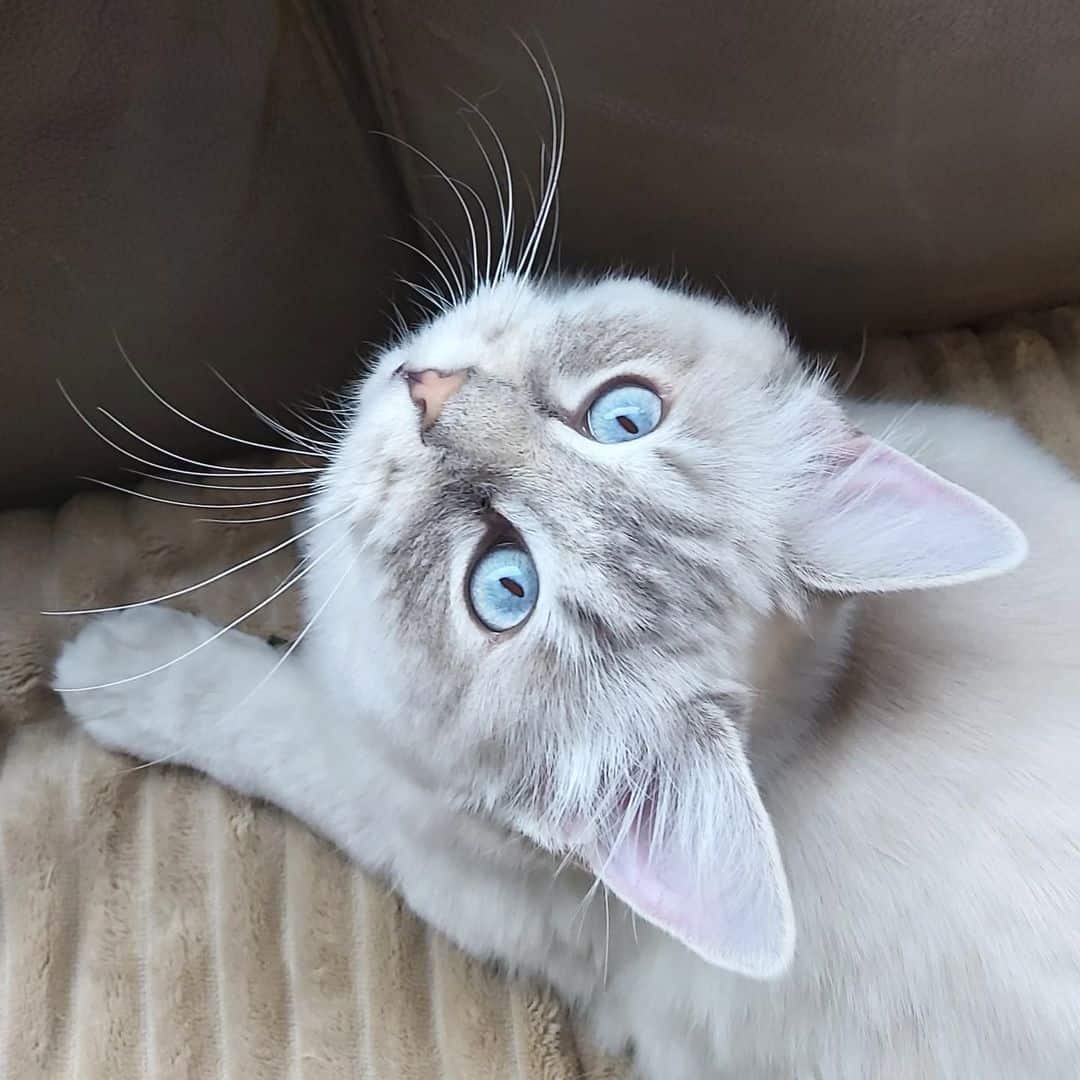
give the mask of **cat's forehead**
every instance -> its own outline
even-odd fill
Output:
[[[504,380],[529,385],[586,384],[601,378],[615,369],[642,365],[678,380],[704,361],[727,357],[742,370],[766,374],[787,352],[787,341],[770,320],[635,279],[564,287],[511,283],[484,290],[434,322],[419,335],[411,350],[410,363],[446,370],[474,368]]]

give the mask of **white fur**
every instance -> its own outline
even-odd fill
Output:
[[[278,802],[386,878],[424,918],[476,955],[546,977],[576,1005],[595,1036],[612,1049],[632,1042],[645,1078],[1077,1078],[1080,1075],[1080,512],[1077,481],[1011,425],[959,407],[848,410],[850,423],[822,382],[801,372],[790,345],[770,320],[631,280],[540,291],[513,281],[488,289],[389,352],[357,394],[344,438],[316,503],[305,598],[318,617],[304,643],[256,694],[247,694],[278,663],[272,647],[234,631],[179,664],[109,689],[64,694],[74,718],[101,742],[150,760],[166,756],[208,772],[226,785]],[[567,620],[560,596],[587,596],[629,640],[658,616],[609,594],[609,528],[632,553],[634,527],[596,514],[613,488],[711,521],[716,519],[746,543],[670,535],[672,558],[714,560],[727,600],[692,630],[707,647],[674,658],[651,647],[603,661]],[[446,546],[423,569],[430,606],[411,621],[393,587],[407,553],[426,539],[408,533],[413,514],[449,499],[450,479],[468,484],[481,454],[496,469],[509,469],[497,507],[525,536],[540,572],[541,602],[521,632],[497,641],[470,620],[460,584],[483,527],[463,514]],[[96,619],[63,650],[56,684],[67,689],[125,678],[164,663],[210,637],[213,627],[189,614],[144,608]],[[688,871],[668,934],[618,901],[586,901],[594,880],[565,851],[587,860],[643,915],[658,879],[648,853],[633,863],[629,884],[595,853],[625,840],[631,817],[604,837],[616,793],[629,793],[632,818],[643,759],[659,784],[655,846]],[[669,412],[653,437],[599,447],[547,412],[533,415],[536,377],[559,408],[572,409],[618,371],[652,378],[669,397]],[[439,446],[422,440],[415,411],[393,372],[401,365],[473,370],[490,380],[450,401]],[[528,680],[540,655],[576,682],[573,702]],[[597,338],[611,365],[591,373],[569,361],[575,341]],[[716,705],[691,740],[685,712],[706,691],[732,706]],[[858,480],[857,463],[885,464],[885,482]],[[571,522],[566,492],[592,492]],[[688,471],[664,469],[657,452],[666,447]],[[951,483],[943,484],[899,453],[912,453]],[[392,463],[405,479],[392,485],[379,470]],[[853,426],[884,443],[858,444]]]

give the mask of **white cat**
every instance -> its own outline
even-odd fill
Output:
[[[61,654],[55,679],[74,718],[101,743],[147,759],[169,758],[287,808],[398,888],[413,909],[470,952],[551,979],[606,1047],[632,1045],[647,1080],[886,1077],[1077,1080],[1080,1059],[1080,484],[1008,423],[957,407],[843,406],[769,318],[634,279],[538,284],[505,273],[387,351],[355,395],[307,521],[302,586],[311,627],[292,654],[180,612],[147,606],[95,618]],[[598,876],[611,896],[587,897]]]

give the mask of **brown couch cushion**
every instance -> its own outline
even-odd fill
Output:
[[[336,385],[357,366],[352,347],[381,334],[395,255],[385,234],[410,235],[404,206],[430,211],[460,236],[452,200],[425,179],[431,169],[369,134],[379,125],[411,141],[483,191],[486,175],[449,88],[483,100],[519,166],[535,171],[545,116],[536,76],[511,30],[538,31],[562,77],[568,105],[568,146],[562,196],[562,265],[604,268],[617,261],[665,272],[687,268],[705,287],[775,304],[806,338],[833,343],[861,331],[938,325],[1080,296],[1080,7],[1070,0],[1005,5],[989,0],[918,6],[894,0],[849,0],[535,5],[524,0],[380,0],[140,4],[126,0],[99,8],[48,1],[10,8],[0,22],[0,423],[7,444],[0,465],[0,501],[43,500],[85,471],[105,472],[117,459],[79,427],[51,383],[62,375],[82,402],[102,400],[157,440],[198,457],[208,442],[160,410],[123,368],[111,331],[170,396],[214,426],[236,427],[245,414],[202,366],[210,360],[266,405]]]
[[[79,472],[112,470],[118,457],[82,429],[53,384],[61,376],[83,403],[104,403],[180,452],[200,451],[208,440],[193,428],[174,425],[126,370],[112,338],[115,329],[132,357],[176,400],[213,425],[239,425],[245,414],[205,369],[210,362],[266,404],[337,386],[356,366],[354,349],[381,332],[397,254],[386,235],[408,231],[383,144],[367,134],[375,124],[360,62],[306,5],[259,0],[88,3],[46,1],[4,6],[0,27],[0,426],[5,447],[0,469],[0,502],[35,500],[74,483]]]
[[[913,4],[904,0],[695,0],[685,3],[536,3],[532,0],[379,0],[375,40],[384,42],[383,96],[404,135],[464,179],[484,190],[485,166],[466,135],[447,85],[482,101],[521,167],[537,172],[538,134],[546,122],[535,74],[509,30],[536,31],[546,44],[563,82],[567,105],[567,153],[561,201],[563,264],[605,267],[622,260],[666,273],[688,268],[703,286],[776,305],[804,333],[827,343],[870,330],[927,328],[1080,296],[1080,5],[1073,0],[1007,3],[991,0]],[[416,184],[447,222],[456,212],[437,186]],[[404,167],[431,172],[404,154]]]

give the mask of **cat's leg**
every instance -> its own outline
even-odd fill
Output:
[[[719,1069],[714,1048],[701,1024],[671,1003],[672,987],[647,966],[631,963],[610,988],[595,998],[582,1017],[587,1036],[597,1048],[618,1056],[632,1048],[636,1075],[644,1080],[726,1080],[730,1074]]]
[[[558,860],[540,852],[521,839],[503,833],[496,846],[477,836],[474,820],[448,814],[436,830],[411,834],[411,841],[395,854],[393,877],[413,910],[469,953],[499,962],[512,972],[544,978],[570,1003],[587,1003],[602,984],[606,960],[607,932],[602,901],[588,895],[591,881],[577,868],[560,868]]]
[[[322,764],[320,722],[329,710],[292,656],[275,671],[282,654],[267,642],[236,630],[222,634],[210,621],[166,607],[146,606],[92,618],[76,637],[61,648],[53,681],[73,719],[102,745],[148,761],[187,765],[205,772],[231,788],[275,801],[300,814],[312,812],[310,773]]]
[[[339,716],[308,673],[299,650],[279,666],[281,652],[260,639],[233,630],[155,674],[100,689],[75,690],[124,679],[166,664],[212,638],[219,630],[209,621],[168,608],[145,607],[95,618],[60,652],[55,681],[73,718],[98,742],[146,761],[163,761],[195,767],[231,788],[279,804],[328,837],[364,866],[391,879],[412,909],[470,953],[549,978],[563,995],[581,1001],[601,979],[604,939],[595,904],[582,906],[582,874],[571,868],[556,876],[557,863],[520,839],[450,808],[444,799],[393,768],[366,740],[357,718]]]

